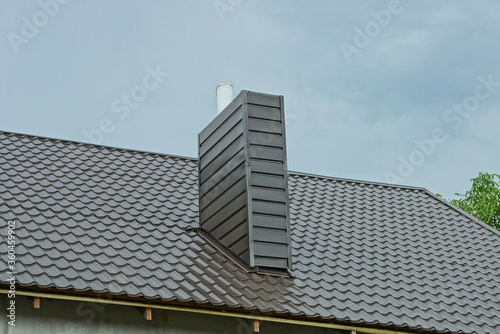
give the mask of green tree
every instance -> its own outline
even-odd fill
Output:
[[[471,179],[472,183],[471,189],[464,194],[456,193],[455,195],[459,198],[450,200],[451,203],[489,225],[498,230],[500,230],[500,174],[479,173],[480,175],[475,178]]]

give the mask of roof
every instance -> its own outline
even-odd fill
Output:
[[[186,302],[282,315],[398,329],[466,333],[500,333],[500,259],[498,255],[499,233],[422,189],[333,178],[289,172],[291,228],[293,252],[292,278],[247,272],[199,234],[188,228],[198,226],[197,159],[187,158],[9,133],[0,131],[0,215],[4,221],[16,219],[17,223],[17,283],[22,287],[95,292],[167,302]],[[6,252],[2,252],[0,263],[1,282],[6,284]],[[0,238],[6,243],[7,230],[3,223]]]

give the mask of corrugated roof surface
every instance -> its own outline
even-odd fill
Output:
[[[4,222],[1,231],[2,245],[7,239],[6,220],[17,219],[18,284],[22,286],[101,292],[160,300],[202,303],[360,324],[461,333],[500,333],[500,260],[498,256],[500,234],[437,199],[425,190],[291,173],[289,177],[293,248],[293,278],[277,277],[245,272],[196,233],[184,229],[198,226],[197,187],[197,160],[0,132],[0,216]],[[0,263],[1,281],[6,282],[6,251],[2,251]]]

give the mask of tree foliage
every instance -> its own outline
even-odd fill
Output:
[[[475,178],[471,179],[472,183],[471,189],[464,194],[456,193],[457,199],[452,199],[450,202],[456,206],[496,229],[500,231],[500,174],[478,173],[480,175]]]

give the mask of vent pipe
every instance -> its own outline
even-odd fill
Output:
[[[233,99],[233,93],[234,89],[232,85],[227,83],[222,83],[217,86],[216,90],[217,102],[217,111],[219,115],[232,101]]]

